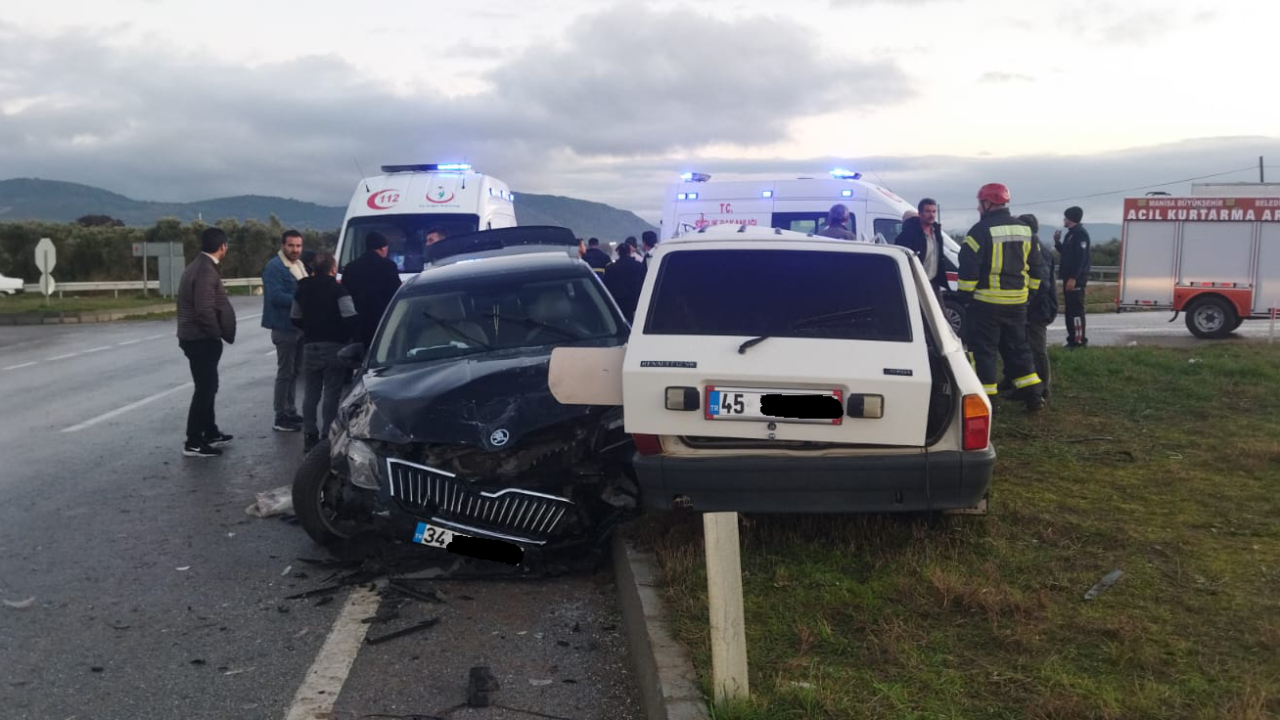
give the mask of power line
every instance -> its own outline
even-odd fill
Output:
[[[1017,202],[1013,203],[1018,207],[1028,207],[1065,202],[1071,200],[1079,200],[1150,189],[1205,179],[1214,178],[1246,171],[1252,171],[1257,169],[1257,165],[1251,165],[1243,168],[1161,183],[1084,195],[1072,196],[1049,200],[1045,200],[1028,203]]]

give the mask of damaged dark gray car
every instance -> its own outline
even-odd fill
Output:
[[[551,351],[556,346],[608,347],[625,345],[630,328],[593,270],[576,257],[576,240],[566,229],[514,228],[449,239],[429,247],[431,267],[402,286],[385,315],[377,335],[327,437],[308,454],[294,481],[294,506],[303,527],[317,543],[328,544],[369,530],[400,541],[457,550],[458,540],[543,548],[601,539],[611,525],[638,505],[629,463],[634,450],[618,407],[561,405],[547,387]]]

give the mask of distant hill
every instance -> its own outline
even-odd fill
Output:
[[[100,188],[74,183],[37,179],[19,178],[0,181],[0,222],[31,220],[70,222],[85,215],[108,215],[132,226],[148,226],[165,217],[175,217],[184,221],[229,219],[266,221],[273,213],[287,226],[327,230],[340,228],[346,207],[334,207],[277,197],[250,195],[183,203],[167,203],[135,200]],[[517,220],[522,225],[546,224],[568,227],[581,237],[597,236],[606,239],[619,239],[654,228],[633,213],[600,203],[564,197],[515,192]]]

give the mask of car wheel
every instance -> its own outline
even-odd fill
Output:
[[[1241,317],[1238,317],[1235,322],[1232,329],[1233,331],[1239,328],[1244,322],[1245,318]]]
[[[943,309],[948,322],[957,336],[963,340],[963,327],[965,315],[965,310],[964,306],[954,299],[948,298],[943,302]]]
[[[1216,339],[1223,338],[1230,334],[1236,327],[1237,318],[1234,308],[1223,298],[1215,296],[1209,296],[1195,302],[1186,314],[1186,327],[1197,337],[1207,339]]]
[[[317,444],[305,457],[295,476],[292,493],[295,513],[307,534],[319,545],[329,545],[348,538],[349,534],[342,531],[337,521],[337,502],[340,496],[343,479],[330,470],[330,441],[326,438]]]

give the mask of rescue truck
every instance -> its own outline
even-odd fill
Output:
[[[892,244],[901,230],[905,212],[917,208],[888,189],[863,179],[860,173],[836,167],[826,177],[712,182],[709,173],[685,172],[679,182],[667,188],[660,237],[665,240],[719,225],[757,226],[813,234],[823,228],[830,208],[837,203],[846,205],[850,212],[850,229],[860,240]],[[956,292],[959,244],[943,231],[944,252],[941,259],[950,291]],[[944,296],[944,309],[953,328],[960,333],[964,308],[951,297]]]
[[[1269,318],[1280,305],[1280,193],[1275,185],[1193,186],[1191,197],[1153,196],[1126,199],[1124,206],[1118,309],[1122,311],[1141,309],[1168,309],[1185,314],[1186,327],[1198,338],[1225,338],[1245,320]]]
[[[505,182],[476,171],[467,163],[440,163],[433,164],[383,165],[381,175],[365,178],[358,183],[348,207],[339,237],[337,252],[340,275],[347,264],[365,253],[367,236],[375,231],[388,239],[388,257],[395,261],[403,280],[423,270],[426,235],[432,228],[442,228],[449,237],[491,229],[515,227],[514,196]]]

